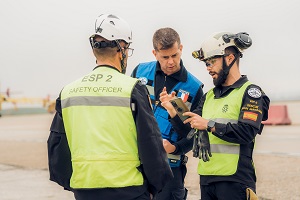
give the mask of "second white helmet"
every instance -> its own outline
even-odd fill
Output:
[[[244,32],[238,33],[239,34],[235,34],[228,32],[220,32],[214,34],[205,41],[202,44],[200,50],[192,52],[193,57],[194,57],[203,61],[216,56],[221,56],[225,55],[225,49],[228,47],[232,46],[236,47],[238,51],[242,54],[243,51],[252,45],[252,41],[248,34]]]

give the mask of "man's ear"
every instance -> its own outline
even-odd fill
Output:
[[[182,51],[183,47],[183,45],[181,43],[179,47],[180,51]]]
[[[156,57],[157,52],[155,51],[157,50],[153,49],[152,52],[155,57]]]
[[[234,54],[229,54],[227,57],[227,65],[229,65],[233,62],[235,58]]]

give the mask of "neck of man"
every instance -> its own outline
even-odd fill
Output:
[[[121,62],[114,58],[115,59],[97,59],[97,65],[107,65],[111,66],[115,68],[120,72],[122,71],[121,68]]]
[[[232,85],[238,80],[241,78],[241,74],[237,65],[235,63],[231,68],[228,75],[226,80],[224,84],[222,85],[224,86],[228,86]]]

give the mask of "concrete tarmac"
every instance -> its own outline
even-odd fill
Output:
[[[31,200],[35,199],[39,200],[58,199],[65,200],[74,199],[73,194],[64,190],[54,182],[49,181],[49,176],[47,166],[47,147],[46,143],[49,133],[49,129],[53,116],[52,114],[40,114],[36,115],[4,116],[0,119],[0,200]],[[256,142],[256,147],[254,155],[254,161],[256,165],[257,175],[258,179],[257,184],[257,191],[258,195],[261,200],[282,199],[300,199],[300,149],[298,145],[300,142],[300,124],[288,126],[266,126],[262,135],[257,137]],[[189,152],[188,173],[186,179],[186,186],[189,191],[188,200],[197,200],[200,198],[199,185],[199,177],[196,171],[197,167],[198,159],[192,157]]]

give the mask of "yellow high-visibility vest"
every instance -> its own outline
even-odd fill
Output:
[[[98,67],[94,71],[64,87],[61,93],[62,114],[67,138],[71,153],[73,171],[70,183],[71,188],[117,188],[131,186],[138,186],[142,185],[144,180],[142,174],[137,168],[141,165],[138,154],[136,126],[132,114],[130,103],[130,99],[133,88],[138,80],[122,74],[114,69],[107,67]]]
[[[240,144],[227,142],[215,136],[209,131],[209,137],[212,155],[209,162],[203,162],[203,160],[199,160],[198,169],[198,173],[201,175],[221,175],[219,176],[233,175],[237,170],[240,152]],[[203,108],[202,115],[203,118],[212,120],[216,122],[226,124],[229,122],[237,124],[242,104],[242,100],[246,89],[251,83],[247,81],[244,85],[239,88],[235,88],[229,95],[219,98],[214,98],[213,88],[207,93]]]

